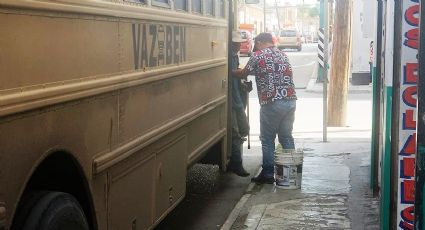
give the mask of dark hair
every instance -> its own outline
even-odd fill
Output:
[[[273,39],[271,34],[269,33],[261,33],[255,37],[255,43],[260,42],[269,43],[273,43]]]

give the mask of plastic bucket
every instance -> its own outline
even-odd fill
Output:
[[[276,183],[277,187],[285,189],[297,189],[301,188],[302,178],[303,153],[302,150],[284,150],[280,151],[276,151],[275,156],[275,175]]]

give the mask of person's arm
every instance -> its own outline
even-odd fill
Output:
[[[237,69],[232,71],[232,76],[238,78],[242,78],[240,79],[246,78],[249,74],[248,69],[247,71],[245,67],[244,69]]]
[[[254,70],[257,64],[257,58],[255,54],[255,52],[250,58],[248,62],[244,68],[242,69],[237,69],[232,71],[232,76],[238,78],[242,79],[247,78],[247,76],[254,73]]]

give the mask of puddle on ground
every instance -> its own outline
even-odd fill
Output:
[[[273,203],[266,206],[262,205],[261,208],[253,205],[244,225],[248,229],[321,229],[325,228],[336,229],[350,229],[350,221],[347,212],[348,210],[345,204],[347,197],[345,196],[318,196],[316,197],[309,197],[301,199],[291,200],[278,203]],[[262,213],[261,221],[258,217],[259,211]]]
[[[304,157],[303,170],[301,192],[309,194],[331,194],[335,195],[348,194],[351,188],[350,183],[350,170],[348,166],[344,163],[347,154],[341,153],[343,154],[336,154],[324,155],[312,157]]]

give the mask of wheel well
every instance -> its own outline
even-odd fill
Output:
[[[88,184],[81,167],[76,159],[70,154],[66,152],[55,152],[47,157],[37,168],[33,174],[26,187],[23,196],[27,193],[34,190],[57,191],[69,193],[77,199],[83,209],[91,229],[97,229],[97,225],[91,196]],[[18,211],[19,214],[19,207],[23,204],[19,204]]]
[[[206,164],[215,164],[219,165],[220,168],[222,168],[222,164],[223,158],[222,160],[223,154],[222,155],[223,147],[223,140],[221,140],[209,148],[206,152],[204,156],[200,159],[199,163]]]

